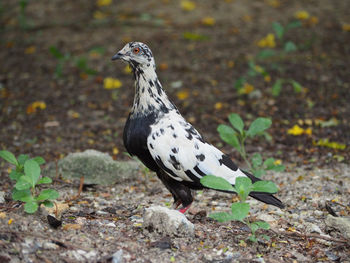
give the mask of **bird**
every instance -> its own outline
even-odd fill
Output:
[[[253,183],[260,179],[241,169],[228,156],[211,144],[205,141],[202,136],[180,113],[174,103],[170,101],[157,76],[155,60],[150,49],[146,44],[139,42],[129,42],[113,56],[112,60],[121,60],[129,64],[133,72],[135,83],[135,93],[132,107],[125,125],[123,135],[124,146],[131,156],[136,156],[146,167],[155,172],[160,180],[170,192],[174,199],[173,208],[179,208],[180,213],[185,213],[193,202],[192,190],[200,190],[204,188],[199,179],[207,175],[212,175],[226,179],[233,187],[237,177],[249,177]],[[270,193],[258,192],[251,192],[250,196],[260,201],[284,209],[284,204]]]

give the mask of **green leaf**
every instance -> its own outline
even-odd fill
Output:
[[[267,159],[266,159],[263,164],[264,168],[265,166],[267,170],[271,170],[275,165],[275,163],[274,165],[275,159],[271,157]]]
[[[287,41],[289,42],[286,42],[284,46],[284,50],[287,52],[290,52],[297,51],[297,46],[291,41]]]
[[[264,221],[257,221],[253,223],[259,226],[259,228],[266,230],[269,230],[270,228],[270,227],[269,223],[268,223]]]
[[[270,237],[265,234],[261,236],[265,239],[265,240],[270,241]]]
[[[276,52],[274,50],[270,49],[264,49],[257,54],[257,58],[262,59],[264,59],[275,56],[276,54]]]
[[[234,220],[233,217],[233,215],[225,212],[216,212],[218,213],[213,213],[209,215],[209,217],[220,222],[225,222],[229,221]]]
[[[42,157],[38,156],[32,159],[37,162],[39,166],[45,164],[45,161]]]
[[[33,213],[37,211],[38,207],[38,206],[37,202],[33,201],[25,203],[24,208],[24,210],[28,213]]]
[[[29,156],[25,154],[20,154],[17,159],[18,159],[18,163],[22,165],[24,165],[25,161],[29,159]]]
[[[260,227],[256,224],[254,223],[256,222],[254,222],[250,224],[250,228],[252,233],[255,234],[255,233],[259,228]]]
[[[208,175],[203,177],[200,179],[201,184],[206,187],[218,190],[231,191],[235,191],[234,187],[226,180],[224,178],[218,177],[212,175]]]
[[[276,34],[279,39],[282,39],[284,34],[284,27],[278,22],[274,22],[272,25],[273,28]]]
[[[274,171],[279,172],[283,172],[285,170],[285,166],[283,165],[273,165],[275,166],[271,169]]]
[[[29,189],[23,190],[18,190],[14,188],[12,194],[12,199],[17,201],[28,202],[33,200],[33,198]]]
[[[234,87],[237,91],[241,89],[246,81],[247,80],[243,77],[241,77],[237,79],[234,84]]]
[[[23,190],[30,189],[32,187],[31,180],[31,179],[24,175],[20,177],[15,185],[15,188],[18,190]]]
[[[40,179],[37,183],[38,185],[41,184],[47,184],[52,183],[52,179],[48,177],[44,177]]]
[[[40,194],[35,198],[37,201],[50,200],[57,199],[59,197],[59,193],[56,190],[52,189],[44,189],[46,190],[42,190]]]
[[[244,201],[245,201],[247,197],[252,189],[252,184],[251,179],[250,179],[247,177],[237,177],[235,181],[235,188],[237,193],[243,202]]]
[[[53,202],[49,200],[45,200],[43,203],[46,207],[50,208],[54,206],[54,203]]]
[[[260,166],[261,166],[262,162],[262,157],[260,153],[254,153],[251,159],[253,167],[256,168]]]
[[[265,170],[261,169],[258,169],[253,171],[253,175],[258,178],[261,178],[262,175],[266,174]]]
[[[258,181],[253,184],[253,191],[256,192],[274,193],[275,193],[279,190],[278,189],[274,182],[268,181]]]
[[[282,89],[283,80],[281,79],[277,79],[273,85],[271,91],[272,95],[276,97],[279,96]]]
[[[222,124],[220,125],[219,125],[217,129],[222,140],[229,144],[235,148],[239,151],[241,150],[241,149],[238,138],[237,139],[236,133],[232,128],[226,125]]]
[[[17,181],[18,181],[19,178],[25,174],[15,171],[17,170],[12,170],[10,174],[9,175],[10,179]]]
[[[295,80],[291,80],[291,83],[294,89],[294,92],[299,93],[302,91],[302,85],[296,81]]]
[[[257,239],[255,235],[251,235],[250,237],[249,235],[249,239],[248,237],[249,241],[250,241],[254,243],[258,242],[257,241]]]
[[[26,177],[28,176],[30,180],[32,187],[35,187],[35,185],[38,180],[40,176],[40,167],[38,163],[32,159],[25,161],[24,168],[25,175]]]
[[[8,162],[17,166],[18,166],[18,162],[14,155],[10,152],[5,150],[1,150],[0,153],[0,157],[1,157]]]
[[[272,122],[271,120],[267,118],[260,117],[256,119],[251,123],[251,124],[247,132],[247,136],[252,137],[253,137],[258,134],[263,132],[263,131],[267,129],[271,126]]]
[[[208,36],[195,33],[189,32],[185,32],[183,35],[184,39],[188,40],[197,41],[201,41],[211,39]]]
[[[240,134],[244,134],[243,133],[244,124],[243,121],[239,115],[235,113],[233,113],[229,115],[228,118],[232,126],[239,131]]]
[[[243,219],[247,217],[248,214],[250,209],[250,205],[247,203],[236,202],[231,205],[232,215],[232,220],[242,221]]]
[[[297,20],[293,21],[286,26],[287,29],[298,28],[296,27],[301,27],[302,25],[301,21]]]
[[[49,49],[50,52],[55,58],[60,59],[61,59],[65,56],[54,46],[50,46]]]

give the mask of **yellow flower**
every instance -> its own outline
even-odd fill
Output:
[[[273,48],[276,46],[275,38],[274,34],[270,33],[267,36],[258,41],[257,45],[262,48],[268,47]]]
[[[27,48],[26,48],[24,53],[27,54],[32,54],[36,52],[36,47],[35,46],[31,46]]]
[[[229,68],[233,68],[235,64],[234,61],[231,60],[227,62],[228,69]]]
[[[315,16],[311,16],[309,20],[309,24],[311,25],[315,25],[318,24],[319,21],[317,17]]]
[[[308,12],[303,10],[299,11],[298,10],[295,14],[295,18],[299,19],[300,20],[307,20],[310,16]]]
[[[176,97],[177,96],[179,100],[184,100],[188,98],[189,97],[189,93],[188,90],[181,90],[183,91],[179,91],[176,93]]]
[[[126,74],[130,74],[132,71],[131,67],[128,65],[126,65],[123,70],[124,73]]]
[[[101,7],[102,6],[107,6],[111,4],[112,2],[112,0],[97,0],[96,5]]]
[[[116,155],[119,153],[119,149],[117,147],[113,147],[113,154]]]
[[[74,118],[72,119],[76,119],[80,117],[80,113],[77,112],[73,110],[69,110],[67,113],[69,117]]]
[[[181,8],[185,11],[191,11],[196,8],[196,4],[194,2],[186,0],[182,0],[184,1],[181,1]]]
[[[8,221],[8,225],[11,225],[13,221],[13,219],[11,217]]]
[[[108,77],[104,79],[104,88],[107,89],[117,89],[121,87],[122,86],[122,82],[118,79],[110,78],[112,77]]]
[[[264,75],[264,81],[266,82],[270,82],[271,80],[271,79],[270,75],[266,75],[265,77]]]
[[[330,142],[328,138],[324,139],[321,139],[316,142],[315,140],[313,143],[313,145],[318,146],[328,147],[329,148],[343,150],[347,147],[345,146],[347,145],[336,142]]]
[[[304,129],[298,126],[299,125],[295,125],[290,129],[288,129],[287,133],[295,136],[302,135],[304,133]]]
[[[346,23],[345,22],[342,26],[342,30],[348,32],[350,32],[350,24]]]
[[[215,23],[216,22],[214,18],[212,17],[206,16],[208,17],[204,17],[201,21],[203,25],[209,26],[213,26]]]
[[[279,159],[278,159],[274,161],[274,164],[277,165],[281,165],[282,163],[283,162]]]
[[[244,83],[243,87],[239,90],[239,94],[247,94],[251,93],[254,89],[254,86],[248,83]]]
[[[280,5],[280,1],[278,0],[267,0],[267,4],[275,8],[279,7]]]
[[[214,106],[216,110],[220,110],[223,106],[223,104],[221,102],[217,102],[217,104],[216,102]]]
[[[105,13],[101,11],[98,10],[94,12],[93,15],[94,19],[103,19],[109,16],[108,15],[108,14]]]
[[[38,108],[42,110],[46,108],[46,103],[42,101],[36,101],[34,102],[29,105],[28,106],[26,110],[27,114],[31,114],[36,112]]]
[[[308,129],[304,130],[304,133],[308,135],[312,135],[312,129],[311,128],[307,128]]]

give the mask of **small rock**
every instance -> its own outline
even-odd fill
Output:
[[[176,210],[172,210],[165,207],[155,206],[146,209],[143,218],[144,223],[143,226],[149,229],[153,229],[160,233],[164,235],[175,236],[194,236],[194,225],[187,219],[185,215]]]
[[[116,225],[115,224],[111,222],[112,223],[105,224],[106,227],[116,227]]]
[[[329,260],[335,261],[339,261],[340,259],[340,257],[336,255],[332,252],[330,251],[326,251],[325,253]]]
[[[120,249],[118,251],[113,254],[112,259],[112,263],[122,263],[123,261],[123,251],[124,250]]]
[[[315,233],[322,234],[322,232],[319,226],[315,224],[311,223],[305,223],[306,227],[306,230],[311,233]]]
[[[331,215],[328,215],[325,221],[326,225],[333,228],[337,229],[345,238],[350,239],[350,220],[349,218],[341,217],[335,217]]]
[[[54,250],[58,249],[60,247],[56,244],[51,242],[44,242],[42,245],[42,247],[43,249]]]
[[[5,192],[4,191],[0,191],[0,203],[5,203]]]
[[[112,157],[106,153],[104,153],[94,150],[85,150],[87,151],[76,153],[71,153],[58,162],[58,172],[66,179],[79,179],[84,176],[84,183],[89,184],[110,185],[116,183],[118,183],[138,177],[140,169],[140,163],[135,161],[114,161]],[[56,164],[51,162],[43,172],[45,175],[52,177],[56,176]]]

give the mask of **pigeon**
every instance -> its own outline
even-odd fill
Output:
[[[205,188],[199,180],[206,175],[212,175],[226,179],[233,186],[237,177],[249,177],[253,183],[260,180],[249,173],[237,167],[229,156],[225,154],[211,144],[206,142],[198,131],[182,116],[177,108],[168,98],[156,74],[156,65],[152,52],[146,44],[139,42],[130,42],[111,58],[114,60],[120,59],[128,63],[132,69],[135,81],[135,94],[132,107],[124,128],[123,139],[126,150],[133,156],[137,156],[142,163],[151,170],[155,172],[160,180],[170,192],[174,199],[174,208],[181,206],[179,211],[184,214],[193,201],[192,190],[199,190]],[[283,208],[283,203],[271,194],[262,192],[251,192],[250,196],[262,202]]]

